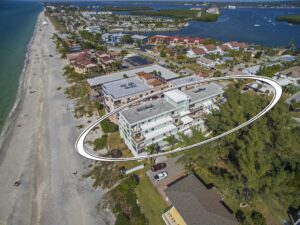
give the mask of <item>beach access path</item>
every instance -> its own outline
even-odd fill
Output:
[[[0,150],[0,224],[27,225],[34,225],[38,224],[49,225],[92,225],[96,224],[105,225],[107,221],[113,222],[113,217],[110,213],[105,211],[97,213],[96,207],[103,196],[102,190],[93,190],[91,181],[80,179],[83,173],[92,162],[80,156],[74,149],[74,144],[80,132],[76,125],[87,123],[85,118],[78,120],[73,117],[72,102],[64,96],[64,88],[68,85],[62,75],[62,70],[66,63],[55,51],[55,45],[51,39],[54,28],[42,11],[38,18],[36,30],[31,47],[29,49],[29,60],[23,77],[24,81],[21,87],[21,101],[14,118],[6,138]],[[22,181],[20,185],[15,188],[14,183],[18,180]],[[42,21],[47,21],[49,25],[42,25]]]

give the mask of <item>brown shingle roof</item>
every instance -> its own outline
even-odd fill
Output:
[[[205,45],[205,48],[209,51],[211,51],[216,50],[216,46],[213,44],[208,44],[210,45]]]
[[[206,51],[202,48],[194,48],[192,49],[195,54],[198,55],[202,55],[206,54]]]

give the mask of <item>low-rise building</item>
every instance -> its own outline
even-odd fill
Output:
[[[150,37],[148,41],[149,41],[149,44],[167,44],[175,46],[177,45],[186,46],[198,46],[204,44],[205,41],[206,40],[199,37],[178,36],[172,36],[160,35],[157,35]]]
[[[103,52],[98,51],[98,52],[95,53],[95,56],[98,62],[98,64],[100,64],[104,69],[108,67],[112,64],[116,62],[115,60],[109,53]]]
[[[201,57],[197,59],[197,64],[198,64],[204,67],[205,68],[214,68],[216,66],[217,62],[213,60],[209,59],[205,57]]]
[[[108,44],[115,45],[116,45],[120,44],[123,36],[125,36],[125,34],[121,33],[106,33],[102,35],[102,40]]]
[[[107,112],[109,112],[121,106],[122,105],[139,98],[139,97],[143,97],[148,95],[154,92],[154,91],[151,86],[148,85],[140,79],[136,77],[130,77],[132,78],[128,78],[108,83],[104,84],[103,83],[102,91],[104,98],[104,105],[105,107]],[[117,116],[115,113],[110,119],[115,122],[117,122]]]
[[[139,35],[135,34],[137,35],[132,35],[131,38],[136,42],[142,43],[146,43],[148,39],[148,37],[143,35]]]
[[[246,43],[234,41],[230,41],[232,42],[227,42],[222,45],[227,46],[232,50],[234,50],[247,49],[248,47],[248,45]]]
[[[157,81],[151,80],[151,81],[155,82],[151,85],[155,87],[158,83],[158,81],[163,84],[165,84],[169,81],[170,81],[179,77],[178,74],[175,73],[168,69],[157,64],[152,65],[134,69],[132,70],[127,70],[116,72],[110,74],[99,76],[93,78],[87,79],[87,81],[90,87],[91,91],[91,93],[90,98],[94,99],[96,98],[100,98],[102,95],[102,88],[103,84],[127,78],[138,76],[138,74],[142,72],[143,73],[151,74],[155,77]]]
[[[165,189],[165,193],[167,198],[167,201],[171,203],[172,207],[162,215],[162,217],[166,225],[237,225],[238,223],[234,216],[225,206],[225,204],[222,199],[213,188],[208,188],[194,175],[191,174],[175,182]]]
[[[256,65],[254,66],[253,66],[243,69],[242,72],[247,75],[256,75],[260,70],[261,66],[260,65]]]
[[[202,77],[194,75],[190,76],[188,76],[172,80],[171,82],[170,80],[170,86],[173,87],[179,86],[185,84],[191,83],[194,82],[199,81],[204,78],[202,78]],[[196,85],[191,85],[187,86],[179,88],[179,90],[184,90],[194,87],[198,86]]]
[[[206,12],[212,14],[219,15],[220,13],[218,8],[216,7],[211,7],[207,9]]]
[[[188,50],[186,56],[189,58],[196,58],[202,56],[203,56],[208,53],[206,51],[206,50],[202,48],[196,47],[198,48],[192,48]]]
[[[80,73],[88,73],[97,71],[98,67],[97,62],[94,61],[90,55],[88,51],[84,51],[80,53],[71,65],[74,67],[75,71],[75,72]]]
[[[156,144],[161,149],[167,148],[164,139],[171,134],[176,136],[179,132],[187,134],[191,132],[190,128],[193,127],[203,130],[205,129],[202,117],[207,114],[213,109],[218,109],[217,104],[215,104],[223,101],[223,87],[215,83],[209,83],[192,89],[188,89],[181,91],[177,89],[169,91],[164,93],[163,98],[139,104],[119,112],[119,124],[120,134],[128,147],[134,155],[145,154],[146,147],[152,144]]]
[[[281,72],[281,74],[285,75],[286,77],[294,83],[294,85],[299,86],[300,86],[300,66],[294,66],[292,67],[291,67]]]
[[[84,29],[87,31],[93,33],[101,33],[101,29],[100,26],[89,26]]]

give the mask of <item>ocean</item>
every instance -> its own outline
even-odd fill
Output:
[[[27,46],[31,39],[34,29],[37,17],[42,8],[42,4],[36,1],[35,2],[23,1],[14,1],[2,0],[0,3],[0,72],[0,131],[3,126],[10,111],[15,101],[17,90],[19,83],[19,77],[20,77],[26,56]]]

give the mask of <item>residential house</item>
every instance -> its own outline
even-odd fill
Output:
[[[95,53],[95,56],[98,62],[98,64],[100,64],[104,69],[108,67],[117,61],[115,61],[115,59],[108,53],[99,51]]]
[[[135,34],[137,35],[132,35],[131,37],[135,42],[140,43],[147,43],[148,37],[143,35],[139,35]]]
[[[80,73],[85,73],[96,72],[98,68],[97,62],[91,57],[88,51],[84,51],[80,53],[71,65],[74,67],[75,71],[75,72]]]
[[[117,45],[121,43],[122,37],[126,34],[120,33],[106,33],[102,35],[102,39],[105,43],[113,45]]]
[[[235,50],[246,49],[248,48],[248,45],[246,43],[242,43],[235,41],[230,41],[232,42],[227,42],[222,45],[228,46],[231,50]]]
[[[207,54],[206,50],[204,48],[200,48],[198,47],[196,48],[192,48],[188,50],[186,56],[190,58],[196,58],[204,55]]]
[[[291,67],[281,72],[281,74],[285,75],[286,77],[294,83],[294,85],[299,86],[300,86],[300,66],[294,66],[292,67]]]
[[[209,59],[205,57],[201,57],[197,59],[197,64],[201,65],[203,67],[208,69],[213,68],[216,66],[217,62],[214,60]]]
[[[212,188],[208,188],[194,175],[190,174],[167,187],[164,191],[168,202],[170,202],[172,206],[169,210],[162,214],[162,217],[166,225],[237,225],[239,224],[234,215],[228,209],[221,196]]]
[[[254,66],[253,66],[243,69],[242,72],[247,75],[256,75],[260,70],[261,66],[260,65],[256,65]]]

